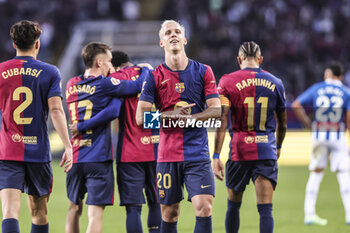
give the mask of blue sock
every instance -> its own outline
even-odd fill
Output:
[[[274,222],[272,214],[272,203],[267,203],[269,204],[259,204],[257,205],[258,211],[260,215],[260,233],[272,233],[273,231],[274,226]]]
[[[7,218],[9,219],[4,219],[2,222],[2,233],[18,233],[20,232],[19,228],[19,224],[17,219],[11,218]]]
[[[211,216],[207,217],[200,217],[196,216],[196,222],[195,226],[194,233],[212,233],[212,218]]]
[[[142,233],[143,231],[142,227],[141,214],[142,206],[132,205],[126,205],[126,210],[127,214],[126,219],[126,229],[128,233]]]
[[[240,224],[240,211],[241,203],[243,202],[233,202],[228,199],[227,204],[227,208],[225,220],[225,225],[226,233],[238,233],[239,228]]]
[[[31,232],[32,233],[48,233],[49,231],[49,226],[48,224],[44,225],[37,225],[32,223]]]
[[[177,233],[177,222],[166,222],[162,220],[161,227],[161,233]]]
[[[155,204],[150,204],[148,205],[149,209],[148,218],[148,228],[150,233],[160,233],[161,218],[161,214],[160,207],[159,203],[153,203]]]

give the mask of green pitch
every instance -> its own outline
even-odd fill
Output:
[[[317,206],[317,211],[320,216],[328,219],[328,225],[324,227],[314,226],[305,226],[303,223],[303,211],[304,191],[308,176],[307,166],[281,166],[279,170],[279,182],[274,197],[274,205],[275,233],[341,233],[350,232],[350,226],[345,225],[344,212],[335,175],[327,171],[324,179],[321,185]],[[50,230],[51,233],[63,233],[68,205],[65,188],[65,175],[62,169],[58,167],[58,163],[54,161],[54,182],[53,191],[48,205]],[[256,201],[254,187],[251,183],[245,193],[241,210],[241,220],[240,233],[250,233],[259,232],[259,219],[256,207]],[[225,184],[222,182],[216,181],[216,196],[213,207],[213,233],[224,233],[224,222],[227,198]],[[103,232],[125,232],[125,212],[124,208],[118,206],[119,201],[116,191],[115,200],[115,205],[107,207],[104,215]],[[178,233],[189,233],[193,232],[195,220],[194,212],[190,203],[186,201],[182,201],[181,212],[178,227]],[[31,221],[26,203],[25,195],[23,195],[20,223],[21,232],[30,232]],[[85,208],[81,220],[81,232],[85,232],[87,225],[87,208]],[[147,224],[147,209],[145,205],[142,213],[144,226]],[[144,232],[147,233],[147,229],[144,227]]]

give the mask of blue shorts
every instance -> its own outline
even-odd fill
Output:
[[[121,163],[117,163],[117,180],[118,188],[120,199],[120,205],[134,204],[136,205],[145,203],[145,199],[143,189],[144,188],[147,199],[147,203],[150,204],[157,203],[156,176],[156,161],[152,162],[145,162]]]
[[[52,190],[53,179],[53,175],[52,171],[51,162],[43,163],[34,163],[15,161],[10,161],[2,160],[0,163],[0,190],[8,188],[18,189],[30,195],[37,196],[42,196],[50,194]]]
[[[173,162],[163,162],[157,164],[157,182],[159,201],[162,204],[170,205],[179,202],[184,199],[184,192],[183,194],[184,185],[185,183],[188,194],[188,201],[191,201],[191,198],[196,195],[207,194],[215,196],[215,186],[214,175],[211,166],[211,160],[206,160],[204,161],[195,161]]]
[[[77,205],[83,201],[86,191],[88,194],[85,204],[92,205],[113,205],[114,199],[114,182],[113,161],[109,161],[107,162],[85,163],[75,163],[70,171],[67,173],[66,180],[67,195],[70,201]]]
[[[243,192],[249,183],[250,179],[254,182],[259,175],[269,179],[272,184],[273,188],[275,188],[277,184],[277,177],[278,173],[277,160],[265,160],[243,161],[236,161],[228,160],[226,164],[226,186],[234,191]]]

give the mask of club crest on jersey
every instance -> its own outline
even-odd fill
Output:
[[[164,198],[165,196],[165,191],[163,190],[159,190],[159,196],[160,198]]]
[[[112,77],[111,80],[112,84],[115,85],[119,85],[120,84],[120,80]]]
[[[176,82],[175,87],[176,92],[181,93],[183,93],[185,89],[185,84],[183,83],[177,83]]]

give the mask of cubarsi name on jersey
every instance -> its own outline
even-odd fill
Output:
[[[204,121],[193,119],[182,120],[164,119],[162,121],[162,128],[177,128],[175,127],[182,128],[220,128],[221,126],[221,121],[214,118],[210,118]]]

